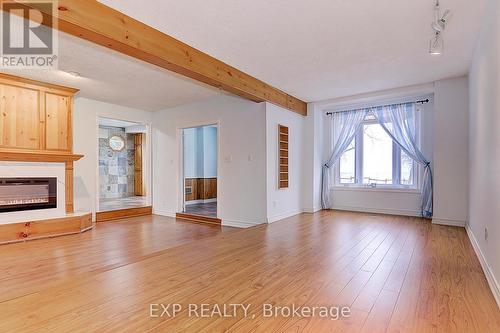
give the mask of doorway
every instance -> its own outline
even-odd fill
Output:
[[[108,118],[98,118],[98,130],[99,134],[98,151],[99,178],[98,195],[98,212],[105,212],[138,208],[150,206],[150,201],[147,186],[147,169],[148,163],[146,149],[148,126],[144,124]]]
[[[182,129],[183,155],[183,184],[184,188],[183,203],[183,213],[191,215],[202,216],[210,218],[217,218],[217,203],[218,159],[218,125],[208,125]]]

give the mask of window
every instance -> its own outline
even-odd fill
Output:
[[[390,137],[372,115],[368,115],[365,119],[360,129],[347,149],[342,155],[338,164],[334,169],[336,182],[336,186],[365,187],[400,188],[417,188],[417,167],[415,163]],[[388,123],[385,125],[390,128],[392,125]],[[416,133],[418,137],[418,125]]]
[[[356,182],[355,175],[355,138],[341,157],[340,162],[340,183],[345,184],[352,184]]]

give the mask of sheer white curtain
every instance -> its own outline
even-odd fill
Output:
[[[334,144],[332,153],[327,162],[323,165],[322,172],[322,184],[321,201],[323,209],[330,209],[332,204],[330,191],[331,185],[330,169],[334,164],[338,162],[341,156],[353,140],[356,133],[359,129],[368,111],[369,110],[352,110],[354,111],[337,112],[333,114],[335,127],[338,130],[334,131]]]
[[[425,167],[422,189],[422,195],[421,212],[422,216],[428,218],[432,217],[433,211],[433,194],[432,173],[429,160],[427,160],[419,148],[416,141],[416,135],[415,122],[416,114],[415,103],[408,103],[375,108],[369,111],[374,115],[378,122],[395,143],[412,159]],[[386,125],[391,123],[391,127]]]

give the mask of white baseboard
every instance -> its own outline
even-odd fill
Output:
[[[439,218],[432,218],[432,223],[434,224],[450,226],[465,227],[466,225],[466,221],[455,220],[451,219]]]
[[[267,218],[267,222],[270,223],[272,223],[289,217],[297,215],[302,213],[304,211],[296,210],[292,210],[294,211],[290,211],[272,216]]]
[[[306,213],[315,213],[323,209],[320,207],[307,207],[303,209],[303,212]]]
[[[263,224],[263,222],[258,223],[254,223],[245,221],[241,221],[233,220],[222,219],[222,226],[234,227],[239,228],[247,228]]]
[[[331,209],[340,210],[360,212],[373,213],[393,215],[418,217],[422,216],[420,211],[409,210],[393,209],[386,209],[366,207],[348,206],[340,206],[336,205]]]
[[[162,210],[153,209],[152,214],[154,215],[158,215],[162,216],[171,217],[175,218],[176,214],[177,213],[173,212]]]
[[[500,286],[487,262],[485,257],[471,229],[467,226],[466,228],[467,234],[470,240],[474,250],[476,254],[479,259],[480,263],[485,275],[491,290],[499,308],[500,308]]]

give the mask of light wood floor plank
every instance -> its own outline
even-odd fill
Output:
[[[6,273],[0,279],[0,332],[134,332],[151,330],[157,332],[374,332],[500,332],[500,311],[496,305],[478,261],[463,229],[433,225],[423,219],[333,211],[326,211],[315,214],[303,214],[281,221],[244,230],[220,229],[194,224],[180,224],[171,219],[152,216],[97,226],[92,233],[10,245],[0,247],[0,266]],[[314,317],[265,317],[261,307],[265,304],[281,306],[351,306],[351,317],[338,320]],[[219,318],[199,318],[188,314],[187,307],[189,303],[227,304],[232,303],[251,304],[250,317]],[[149,318],[150,303],[181,303],[184,309],[175,317]],[[16,266],[17,261],[29,266]]]

